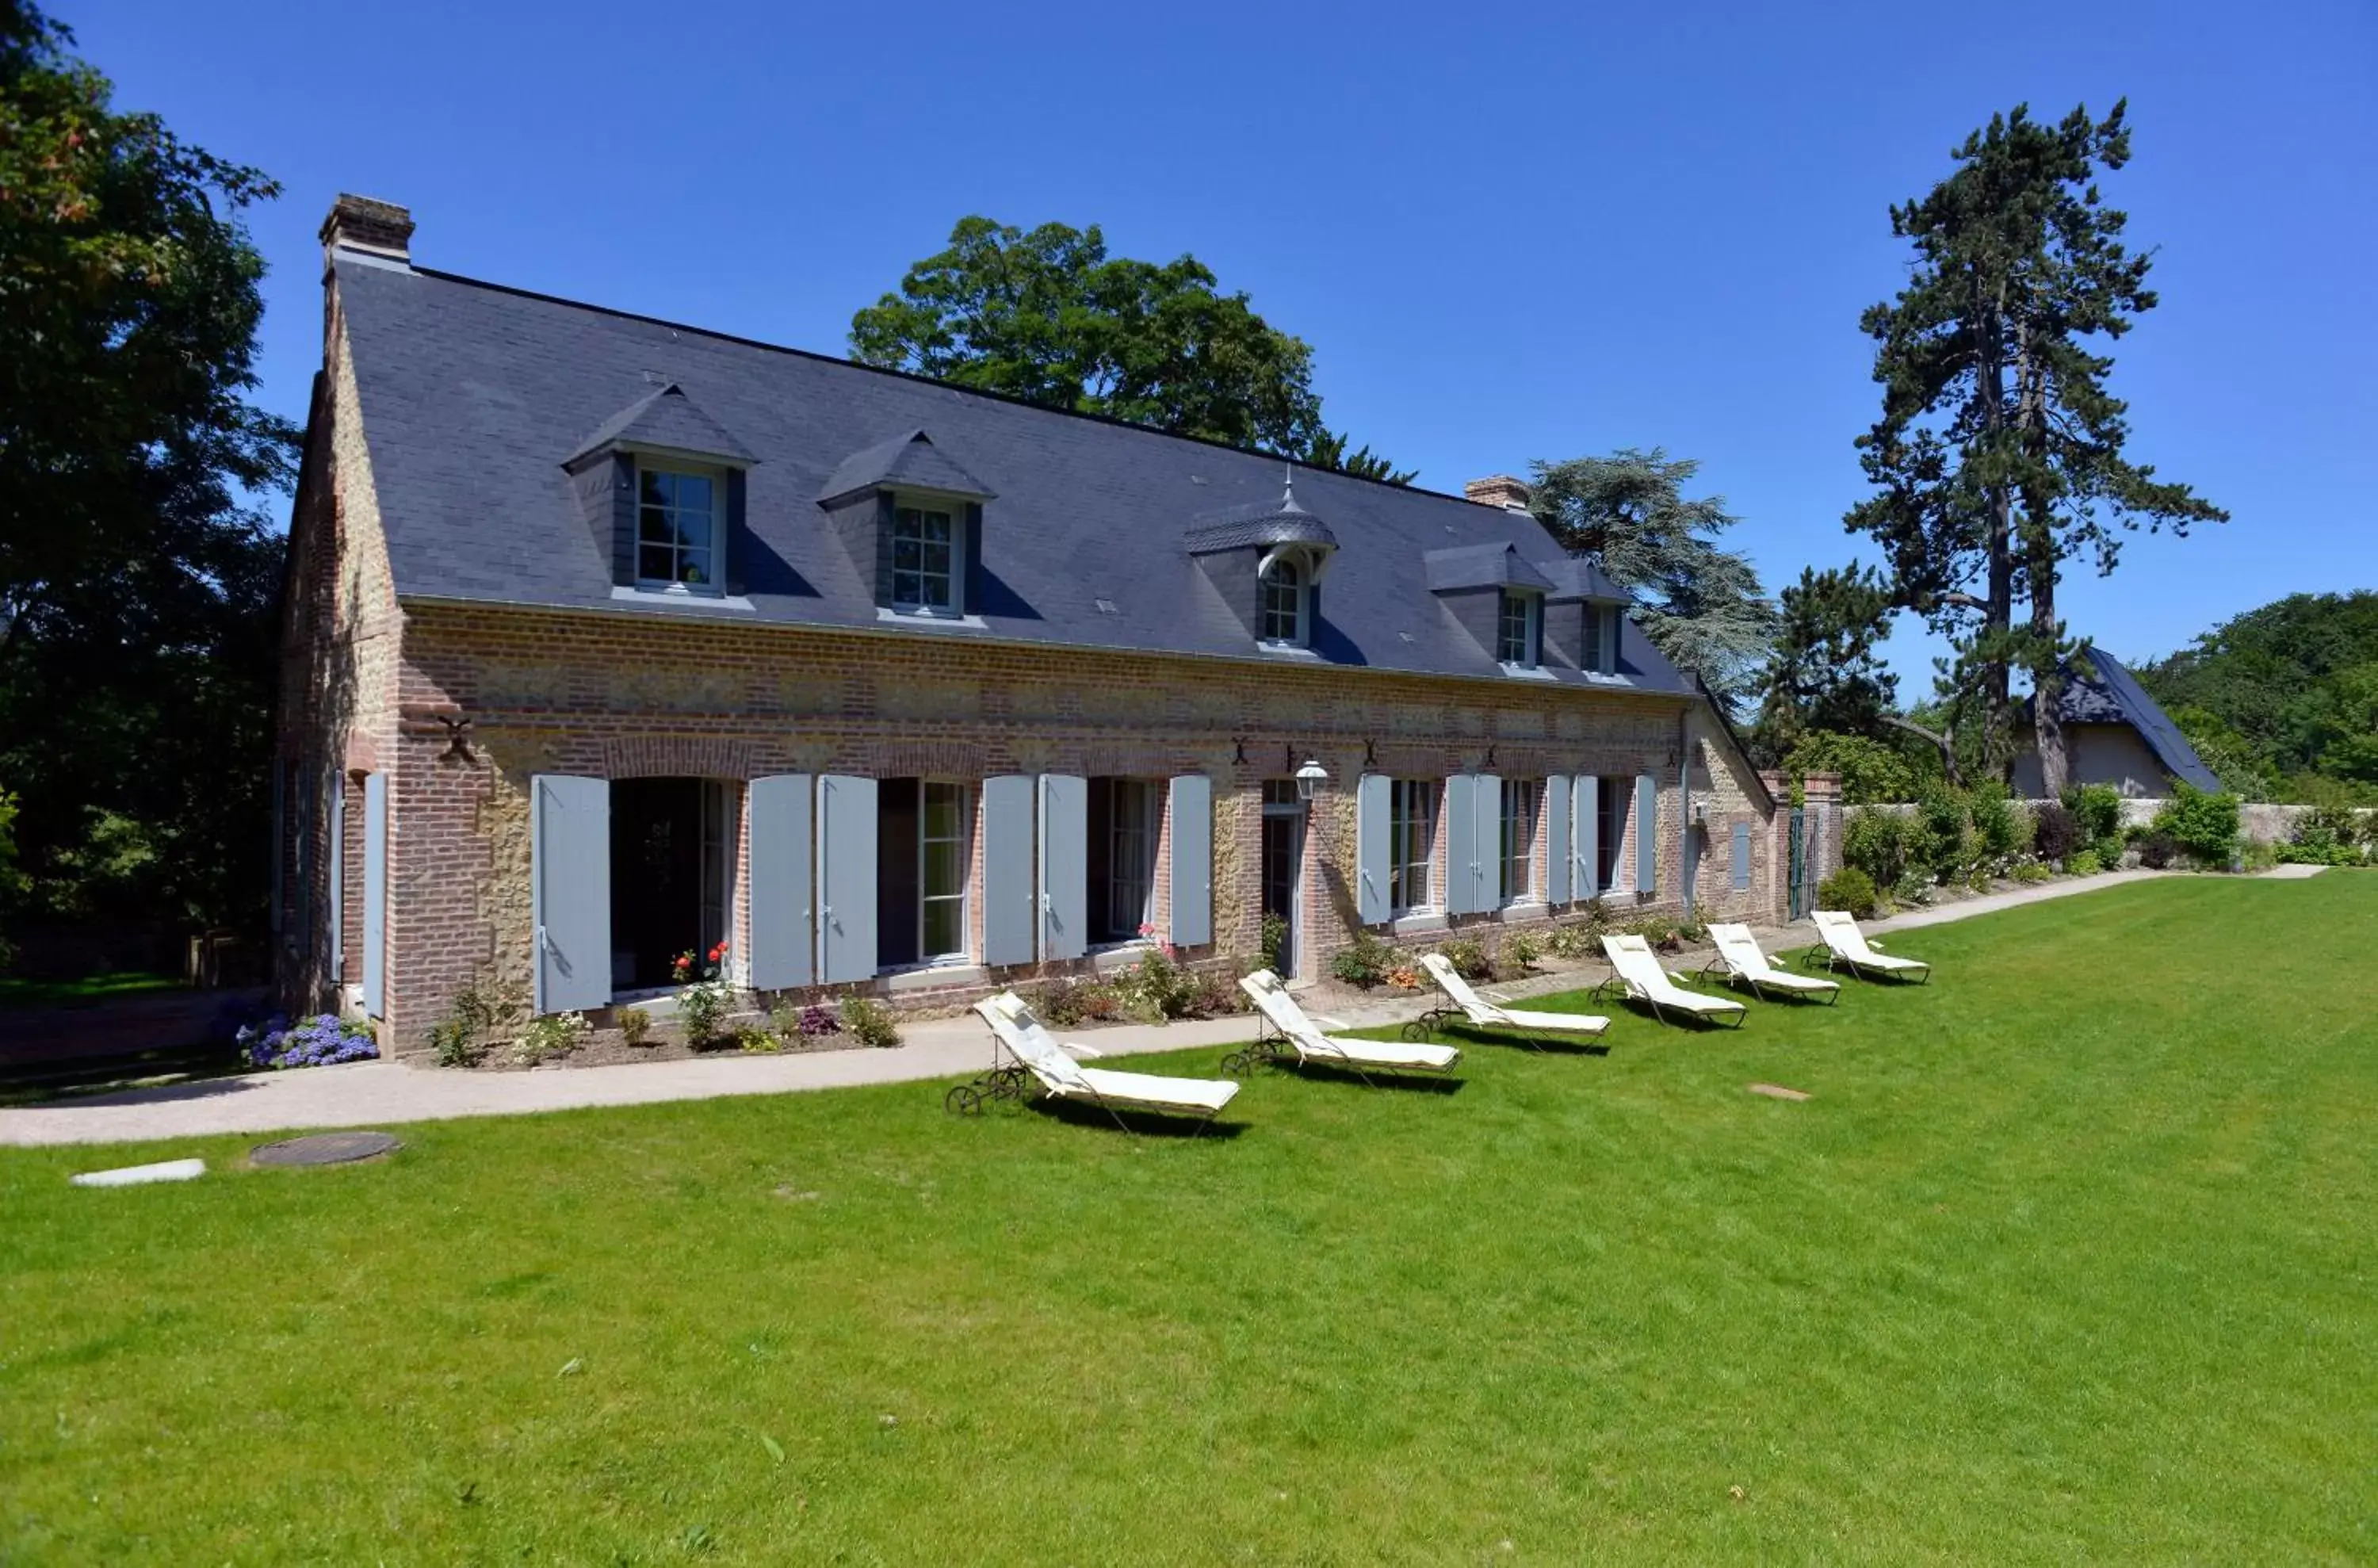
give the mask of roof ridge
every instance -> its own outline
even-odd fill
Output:
[[[969,386],[910,371],[866,364],[857,360],[686,322],[416,264],[410,269],[414,275],[619,319],[696,333],[717,341],[909,381],[1055,416],[1091,422],[1235,454],[1287,463],[1307,473],[1345,479],[1399,493],[1428,496],[1498,512],[1508,510],[1476,501],[1467,496],[1412,484],[1400,485],[1315,464],[1260,448],[1239,446],[1214,439],[1171,431],[1104,414],[1055,407],[1011,394]]]

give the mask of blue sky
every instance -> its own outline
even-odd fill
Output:
[[[2108,189],[2156,255],[2163,302],[2120,346],[2116,389],[2132,401],[2133,453],[2232,511],[2227,526],[2133,541],[2116,577],[2072,579],[2061,595],[2073,629],[2132,658],[2169,650],[2221,619],[2289,592],[2378,585],[2378,537],[2365,488],[2378,429],[2371,164],[2378,151],[2378,11],[2364,3],[1997,6],[2003,42],[1975,48],[1970,11],[1928,6],[1152,6],[158,4],[58,5],[126,106],[153,109],[213,152],[265,167],[287,191],[252,224],[270,261],[263,401],[299,419],[319,350],[318,222],[341,188],[412,206],[423,264],[806,348],[843,353],[850,313],[888,289],[966,213],[1104,226],[1113,252],[1163,259],[1189,250],[1315,348],[1327,418],[1444,488],[1529,462],[1650,444],[1698,458],[1771,588],[1856,552],[1839,518],[1863,490],[1852,442],[1878,405],[1858,312],[1894,291],[1905,263],[1886,211],[1946,174],[1950,146],[1994,112],[2027,101],[2045,115],[2130,98],[2136,156]],[[1890,648],[1908,697],[1928,691],[1931,641],[1908,621]]]

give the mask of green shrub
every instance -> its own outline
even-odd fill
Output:
[[[1596,948],[1595,934],[1589,921],[1570,921],[1555,926],[1547,941],[1548,949],[1555,956],[1567,960],[1590,955]]]
[[[1877,887],[1895,885],[1906,874],[1921,830],[1912,819],[1893,811],[1872,809],[1859,812],[1850,817],[1843,832],[1842,851],[1844,864],[1863,871]]]
[[[1151,948],[1113,985],[1127,1009],[1146,1021],[1156,1022],[1189,1016],[1202,987],[1196,976],[1182,968],[1166,948]]]
[[[2180,847],[2172,836],[2157,827],[2151,827],[2135,841],[2141,864],[2150,869],[2166,869],[2181,853]]]
[[[1928,873],[1942,885],[1964,879],[1974,859],[1969,803],[1964,796],[1947,789],[1928,790],[1913,816],[1904,820],[1912,830],[1909,857],[1911,867]]]
[[[842,1029],[863,1045],[880,1048],[896,1047],[900,1043],[900,1035],[891,1009],[882,1001],[871,997],[854,995],[844,998],[838,1006]]]
[[[767,1027],[757,1024],[749,1024],[736,1029],[733,1037],[738,1049],[746,1054],[775,1054],[781,1049],[783,1041]]]
[[[646,1043],[650,1031],[652,1020],[650,1013],[642,1007],[629,1007],[619,1009],[615,1015],[615,1020],[622,1034],[625,1043],[631,1047],[640,1047]]]
[[[1331,957],[1331,975],[1342,983],[1366,989],[1379,985],[1395,959],[1394,948],[1371,931],[1364,929],[1356,931],[1352,942]]]
[[[2122,796],[2115,787],[2102,783],[2068,788],[2063,802],[2072,813],[2081,839],[2096,852],[2102,864],[2118,864],[2122,848]]]
[[[2066,869],[2070,874],[2078,876],[2096,875],[2103,868],[2098,854],[2094,849],[2084,849],[2076,852],[2067,859]]]
[[[1970,795],[1968,804],[1976,853],[1994,870],[2011,866],[2014,859],[2029,848],[2030,826],[2028,815],[2018,807],[2002,783],[1991,782],[1976,787]]]
[[[2154,831],[2166,836],[2201,865],[2226,869],[2236,849],[2240,831],[2240,801],[2234,794],[2204,792],[2184,782],[2179,782],[2175,796],[2159,809],[2154,820]]]
[[[1473,982],[1482,981],[1492,977],[1492,963],[1482,943],[1475,938],[1461,938],[1447,944],[1440,951],[1461,977]]]
[[[1824,909],[1844,911],[1859,918],[1868,918],[1875,913],[1878,903],[1877,888],[1870,874],[1857,866],[1845,866],[1821,881],[1818,890],[1818,906]]]
[[[2033,813],[2033,850],[2043,862],[2067,862],[2084,842],[2079,826],[2071,811],[2060,802],[2042,802]]]
[[[470,1028],[458,1019],[449,1018],[433,1024],[426,1034],[435,1060],[442,1067],[463,1067],[474,1065],[480,1054]]]
[[[2297,844],[2324,839],[2328,843],[2346,846],[2378,842],[2378,815],[2338,804],[2319,804],[2299,816],[2291,838]]]
[[[2054,874],[2049,866],[2038,861],[2029,861],[2018,864],[2012,868],[2009,874],[2012,879],[2021,884],[2036,884],[2050,880]]]
[[[1111,1020],[1122,1016],[1125,1009],[1122,1000],[1110,986],[1097,981],[1080,981],[1062,977],[1046,983],[1033,1000],[1034,1010],[1044,1021],[1060,1028],[1072,1027],[1085,1022]]]
[[[1544,952],[1544,939],[1536,933],[1523,931],[1510,934],[1502,944],[1500,957],[1513,971],[1524,971],[1533,967]]]
[[[534,1019],[522,1029],[513,1045],[513,1058],[522,1066],[533,1066],[569,1054],[583,1043],[592,1028],[582,1013],[572,1011],[546,1015]]]
[[[1288,923],[1283,916],[1274,913],[1266,913],[1261,918],[1259,929],[1259,969],[1279,972],[1288,933]]]

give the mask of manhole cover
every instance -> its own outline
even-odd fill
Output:
[[[300,1137],[257,1147],[251,1152],[252,1163],[262,1165],[315,1166],[359,1161],[389,1153],[401,1147],[399,1140],[387,1133],[375,1131],[343,1131]]]

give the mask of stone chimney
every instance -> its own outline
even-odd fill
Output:
[[[1513,476],[1499,474],[1468,481],[1463,488],[1469,501],[1481,504],[1518,511],[1527,511],[1531,493],[1529,485]]]
[[[321,225],[319,235],[324,247],[326,266],[336,249],[343,248],[410,265],[409,241],[414,227],[408,208],[375,199],[341,193]]]

